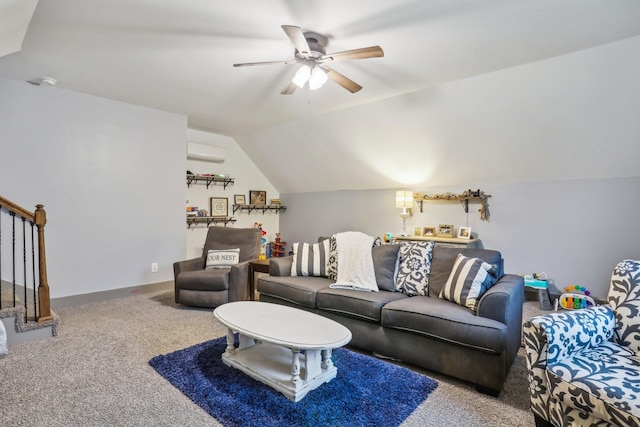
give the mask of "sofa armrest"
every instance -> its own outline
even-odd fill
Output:
[[[293,256],[286,256],[284,257],[280,257],[270,258],[269,271],[269,275],[274,276],[291,276],[291,269],[293,262]]]
[[[506,274],[501,277],[481,298],[478,304],[477,313],[478,316],[489,318],[500,322],[509,325],[515,322],[518,326],[522,324],[522,305],[524,301],[524,282],[522,277],[510,274]]]

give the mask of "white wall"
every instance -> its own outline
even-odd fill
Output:
[[[238,228],[253,227],[256,222],[262,224],[262,229],[267,232],[266,239],[272,242],[275,238],[275,233],[279,231],[279,216],[271,211],[264,213],[254,211],[249,214],[238,211],[234,214],[232,206],[234,201],[234,195],[239,194],[245,195],[248,204],[250,190],[259,190],[266,191],[267,197],[267,203],[271,199],[278,198],[279,194],[255,165],[232,138],[224,136],[192,129],[188,129],[187,136],[188,141],[210,145],[225,153],[226,159],[223,163],[215,163],[189,159],[187,163],[187,169],[196,174],[209,173],[227,173],[234,179],[234,184],[225,188],[219,185],[210,185],[208,189],[201,183],[192,183],[186,192],[186,198],[191,205],[210,210],[210,197],[228,197],[229,215],[235,218],[236,222],[226,226]],[[186,232],[186,258],[199,257],[202,253],[202,246],[206,236],[207,228],[202,226],[191,226]]]
[[[424,202],[421,214],[416,203],[406,225],[411,233],[414,227],[435,226],[439,224],[453,224],[456,229],[460,226],[470,226],[474,236],[480,239],[484,248],[499,250],[505,260],[505,269],[507,273],[526,274],[545,271],[555,284],[554,291],[572,284],[584,285],[600,298],[606,297],[612,268],[622,259],[640,259],[640,228],[637,223],[640,216],[640,177],[588,180],[573,180],[480,185],[481,189],[492,196],[489,200],[490,222],[481,221],[477,204],[470,204],[467,215],[459,202]],[[353,191],[283,194],[282,199],[290,207],[282,217],[281,229],[288,242],[314,242],[318,236],[355,229],[378,237],[389,231],[397,236],[401,230],[400,209],[395,208],[395,190],[357,190]],[[460,193],[470,186],[412,188],[429,194]]]
[[[49,283],[53,298],[172,280],[172,262],[183,258],[185,250],[184,219],[186,117],[76,93],[53,87],[30,85],[24,82],[0,78],[0,195],[32,211],[37,203],[43,203],[47,212],[46,243]],[[159,272],[151,274],[151,262],[159,263]]]
[[[241,146],[282,193],[388,188],[407,186],[466,185],[477,182],[513,182],[639,176],[640,142],[640,78],[640,36],[586,50],[414,92],[368,104],[288,123],[235,137]]]

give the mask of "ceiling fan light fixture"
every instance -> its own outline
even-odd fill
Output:
[[[311,70],[309,66],[307,65],[302,65],[298,70],[292,80],[293,83],[300,88],[304,87],[305,84],[309,79],[311,75]]]
[[[309,86],[310,90],[315,90],[321,88],[328,79],[327,74],[319,66],[315,66],[311,73],[309,80]]]

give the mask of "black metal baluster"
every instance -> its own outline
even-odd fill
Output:
[[[28,321],[28,301],[27,278],[27,266],[26,243],[26,218],[22,217],[22,226],[23,224],[22,231],[23,237],[22,241],[23,245],[23,274],[24,296],[25,319],[25,323],[29,322]]]
[[[35,265],[35,249],[34,226],[34,222],[30,222],[31,226],[31,241],[32,263],[32,282],[33,288],[34,310],[34,318],[37,322],[39,320],[38,311],[37,312],[38,306],[38,302],[36,288],[36,281],[35,276],[36,278]],[[26,284],[26,279],[25,282]]]
[[[1,257],[2,251],[2,207],[0,204],[0,309],[2,309],[2,255]]]
[[[15,250],[16,252],[15,243],[15,213],[11,211],[11,216],[13,217],[12,222],[12,274],[13,296],[13,307],[16,308],[16,263]]]

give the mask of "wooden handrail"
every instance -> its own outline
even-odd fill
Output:
[[[50,291],[47,278],[46,257],[44,233],[44,228],[47,222],[46,213],[42,204],[38,204],[34,213],[27,210],[1,196],[0,197],[0,206],[13,213],[18,215],[35,224],[37,228],[38,238],[39,277],[38,296],[38,305],[39,311],[38,318],[38,322],[44,322],[54,319],[51,313],[50,300]]]
[[[0,206],[4,207],[11,212],[15,213],[23,217],[32,222],[35,222],[35,214],[10,201],[4,197],[0,196]]]

